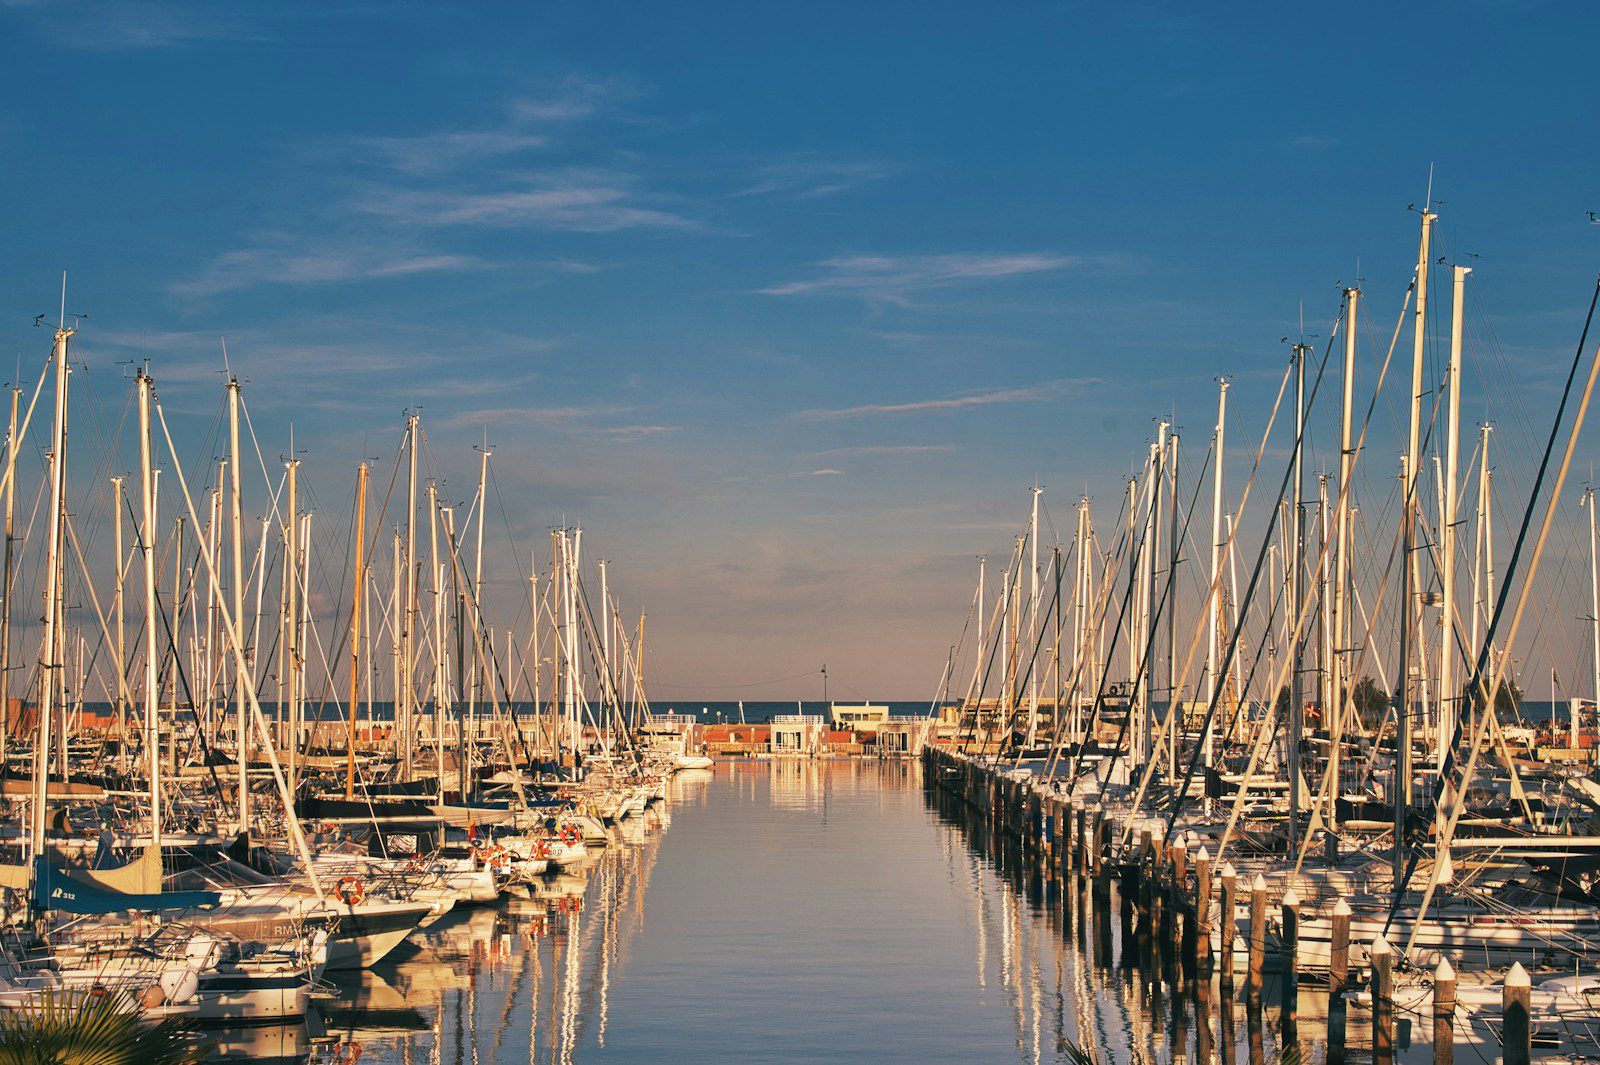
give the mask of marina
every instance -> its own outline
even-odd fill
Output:
[[[0,0],[0,227],[0,1065],[605,1065],[609,1062],[1003,1062],[1024,1065],[1566,1065],[1600,1061],[1600,160],[1588,71],[1600,9],[1578,0],[1389,5],[1000,4],[331,4],[294,0]]]

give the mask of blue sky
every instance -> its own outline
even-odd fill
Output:
[[[1005,553],[1036,476],[1063,531],[1084,489],[1109,506],[1157,417],[1171,413],[1200,447],[1210,431],[1215,375],[1234,375],[1238,441],[1259,432],[1303,303],[1308,332],[1326,337],[1341,284],[1362,277],[1377,334],[1391,328],[1415,253],[1415,214],[1434,166],[1441,253],[1477,255],[1473,293],[1493,331],[1481,357],[1505,368],[1534,424],[1574,339],[1600,250],[1595,94],[1585,81],[1597,17],[1587,3],[1500,2],[1294,10],[1283,5],[1087,4],[262,5],[0,1],[7,60],[0,68],[0,189],[8,206],[0,297],[0,361],[36,365],[48,339],[27,328],[71,271],[70,308],[90,313],[78,349],[118,408],[117,362],[148,353],[168,407],[191,411],[199,434],[215,409],[223,334],[260,429],[286,451],[290,421],[323,499],[342,502],[361,455],[391,456],[403,409],[419,404],[448,490],[467,496],[485,431],[517,545],[545,552],[544,530],[564,517],[581,522],[633,607],[649,611],[657,679],[667,694],[818,695],[820,684],[771,684],[819,665],[865,696],[929,695],[966,607],[977,552]]]

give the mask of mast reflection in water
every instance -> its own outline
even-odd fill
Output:
[[[1250,1025],[1242,1000],[1236,1008],[1237,1030],[1221,1031],[1215,1002],[1195,1008],[1204,989],[1185,982],[1173,964],[1144,950],[1124,950],[1118,903],[1090,907],[1074,880],[1042,877],[1039,866],[992,842],[983,826],[923,784],[915,761],[774,759],[733,762],[675,778],[668,801],[626,825],[580,869],[535,883],[524,895],[445,917],[374,969],[337,986],[307,1027],[228,1034],[222,1057],[279,1058],[330,1065],[483,1065],[680,1060],[703,1062],[944,1061],[1068,1062],[1080,1046],[1100,1062],[1274,1060],[1279,1033],[1272,988],[1265,1017]],[[1303,1014],[1300,1037],[1312,1057],[1321,1057]]]

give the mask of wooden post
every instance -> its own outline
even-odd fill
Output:
[[[1329,983],[1330,995],[1335,996],[1342,994],[1348,985],[1350,927],[1352,911],[1346,900],[1341,897],[1333,909],[1330,951]]]
[[[1102,875],[1102,849],[1106,828],[1104,808],[1097,805],[1092,814],[1092,831],[1090,839],[1089,864],[1091,873],[1098,881]]]
[[[1225,863],[1221,870],[1222,891],[1219,915],[1219,929],[1221,978],[1225,987],[1231,989],[1235,965],[1234,960],[1234,943],[1237,932],[1237,874],[1231,863]]]
[[[1253,1002],[1259,1002],[1263,984],[1267,906],[1267,886],[1263,876],[1258,873],[1251,884],[1250,914],[1248,950],[1247,998]]]
[[[1058,855],[1063,873],[1070,871],[1076,864],[1075,848],[1076,844],[1076,813],[1073,801],[1069,798],[1062,803],[1060,827],[1058,837]]]
[[[1298,940],[1300,899],[1294,888],[1290,887],[1283,897],[1281,915],[1281,965],[1280,1042],[1281,1054],[1285,1060],[1299,1060],[1298,1014]]]
[[[1327,1065],[1344,1065],[1346,1058],[1346,1029],[1348,1005],[1344,997],[1348,982],[1351,910],[1346,900],[1341,897],[1336,903],[1332,913],[1329,973],[1329,1005],[1327,1035]]]
[[[1373,1059],[1379,1065],[1392,1062],[1394,1057],[1393,952],[1387,940],[1380,934],[1370,947],[1372,1008],[1372,1037]],[[1508,1056],[1507,1065],[1511,1065]]]
[[[1531,1057],[1531,979],[1520,963],[1516,963],[1507,975],[1503,985],[1503,1025],[1502,1036],[1504,1065],[1528,1065]]]
[[[1212,958],[1211,933],[1212,881],[1211,860],[1207,849],[1203,845],[1195,857],[1195,872],[1194,916],[1196,952],[1195,961],[1203,966],[1200,977],[1209,980],[1209,969]]]
[[[1300,898],[1292,886],[1282,899],[1282,999],[1281,1008],[1286,1015],[1294,1015],[1298,1006],[1298,939]]]
[[[1453,1065],[1454,1016],[1455,1012],[1457,979],[1454,971],[1446,959],[1441,958],[1435,972],[1433,995],[1433,1045],[1435,1065]]]

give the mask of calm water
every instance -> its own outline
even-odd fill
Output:
[[[340,1063],[489,1063],[694,1060],[707,1062],[920,1061],[1065,1061],[1067,1041],[1082,1044],[1103,1061],[1173,1060],[1173,1050],[1203,1039],[1159,972],[1119,953],[1120,920],[1088,921],[1080,897],[1020,871],[1008,856],[984,854],[978,833],[922,789],[918,765],[869,761],[741,761],[675,780],[673,802],[634,822],[579,875],[558,878],[533,897],[450,915],[378,968],[342,986],[309,1026],[231,1034],[220,1049],[223,1056],[277,1056]],[[1256,1052],[1275,1056],[1270,1020]],[[1242,1059],[1251,1040],[1241,1018],[1236,1042]]]

